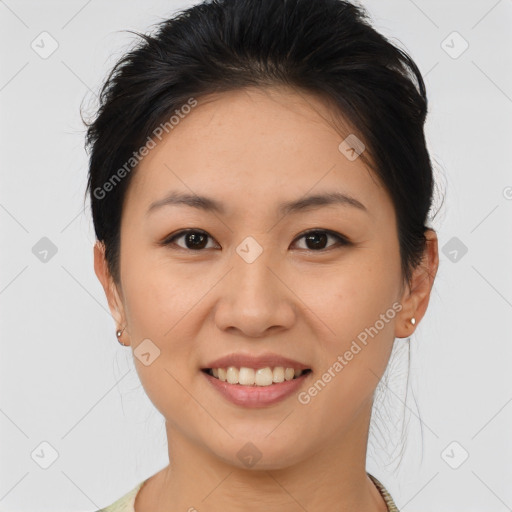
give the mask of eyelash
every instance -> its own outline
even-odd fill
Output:
[[[321,229],[313,229],[305,232],[298,236],[294,241],[295,242],[311,234],[325,234],[337,239],[338,243],[327,248],[318,250],[310,249],[301,249],[310,252],[326,252],[334,248],[342,246],[347,246],[352,243],[344,236],[334,231]],[[205,235],[210,238],[212,238],[207,232],[197,229],[189,229],[180,231],[163,240],[159,245],[168,247],[175,244],[175,240],[176,240],[190,233],[197,233]],[[207,249],[191,249],[184,247],[178,246],[178,249],[198,253]]]

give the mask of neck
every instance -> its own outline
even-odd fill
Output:
[[[355,424],[335,439],[324,441],[320,448],[301,458],[299,462],[283,467],[267,467],[258,469],[258,462],[250,469],[241,468],[221,459],[203,446],[197,444],[181,431],[166,422],[170,464],[156,475],[152,481],[145,484],[137,496],[135,512],[162,512],[172,510],[227,512],[242,510],[253,512],[264,510],[268,512],[294,512],[301,509],[310,512],[329,510],[344,512],[359,510],[370,512],[386,512],[387,508],[381,495],[366,473],[366,454],[371,406],[371,402],[359,416]]]

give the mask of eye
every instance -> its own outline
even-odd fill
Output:
[[[311,250],[314,252],[320,252],[325,249],[325,243],[329,237],[336,239],[338,243],[331,245],[340,245],[342,246],[351,244],[350,243],[347,238],[335,232],[327,230],[310,230],[297,238],[296,240],[304,239],[306,242],[306,244],[310,244],[310,247],[306,247],[306,250]]]
[[[204,249],[206,244],[206,240],[211,237],[205,232],[201,230],[194,230],[190,229],[181,231],[164,240],[161,244],[165,246],[169,245],[174,244],[183,249],[188,250],[186,249],[197,251]],[[185,242],[185,247],[175,243],[175,240],[182,239],[180,238],[184,238]]]
[[[160,245],[169,246],[173,244],[185,250],[199,251],[207,247],[207,241],[210,236],[206,231],[189,229],[190,230],[183,230],[165,239]],[[335,239],[338,244],[331,244],[331,247],[336,245],[340,246],[349,245],[350,241],[345,237],[338,233],[329,230],[315,229],[306,232],[296,238],[294,242],[303,239],[309,246],[304,249],[316,252],[320,252],[325,250],[325,244],[329,238]],[[176,243],[175,241],[184,238],[184,246]]]

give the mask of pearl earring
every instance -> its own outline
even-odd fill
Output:
[[[119,343],[123,345],[123,346],[127,346],[124,343],[120,338],[125,328],[121,329],[123,330],[117,330],[116,333]]]
[[[412,325],[415,325],[416,324],[416,320],[413,316],[410,321]]]

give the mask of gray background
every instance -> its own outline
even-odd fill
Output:
[[[91,511],[110,503],[168,463],[163,419],[146,397],[137,376],[129,350],[119,346],[104,294],[92,268],[94,236],[88,205],[82,210],[87,168],[79,106],[83,99],[87,112],[93,112],[96,93],[111,66],[136,39],[122,29],[151,30],[151,25],[192,2],[146,0],[102,1],[97,0],[47,1],[0,0],[1,65],[0,69],[1,153],[0,223],[2,236],[0,283],[1,388],[0,407],[0,511]],[[439,186],[434,212],[445,201],[433,224],[440,238],[440,266],[429,309],[411,340],[411,374],[406,390],[407,353],[399,342],[389,367],[389,383],[383,384],[369,446],[368,470],[386,484],[401,511],[499,512],[512,509],[512,407],[511,344],[512,272],[512,181],[510,147],[512,138],[511,0],[448,1],[364,0],[377,29],[408,50],[424,75],[430,102],[427,136]],[[402,464],[398,466],[402,439],[405,443]]]

